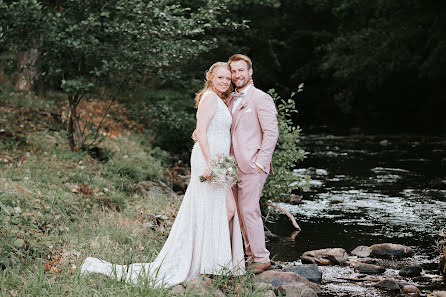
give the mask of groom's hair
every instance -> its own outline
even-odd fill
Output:
[[[231,63],[237,61],[241,61],[241,60],[246,62],[248,66],[248,70],[251,69],[252,69],[252,63],[251,59],[247,56],[242,54],[236,54],[232,56],[231,56],[228,61],[228,65],[231,66]]]

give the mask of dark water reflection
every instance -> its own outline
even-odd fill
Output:
[[[446,225],[446,137],[402,136],[341,136],[307,135],[302,138],[301,146],[310,153],[307,159],[295,170],[296,174],[310,173],[314,182],[310,191],[302,193],[304,203],[300,205],[279,204],[294,214],[303,231],[295,239],[292,235],[293,228],[286,216],[281,216],[276,223],[266,225],[273,232],[283,237],[282,241],[268,243],[268,247],[275,259],[285,261],[296,261],[304,251],[330,247],[343,247],[349,252],[358,245],[368,245],[385,242],[400,243],[413,247],[420,262],[433,262],[438,255],[435,244],[440,229]]]

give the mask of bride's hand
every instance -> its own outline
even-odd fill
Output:
[[[209,179],[211,175],[211,170],[210,172],[209,166],[206,166],[205,171],[204,169],[203,177],[207,179]]]

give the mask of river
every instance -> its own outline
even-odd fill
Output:
[[[410,246],[415,250],[415,255],[404,262],[422,264],[426,274],[434,274],[439,255],[436,245],[441,228],[446,227],[446,137],[440,137],[413,135],[366,135],[339,136],[315,134],[302,136],[300,146],[310,153],[294,172],[298,174],[310,174],[312,178],[312,185],[309,191],[295,193],[302,196],[302,204],[292,205],[285,203],[279,204],[294,215],[303,231],[297,236],[293,236],[294,229],[286,216],[280,216],[275,222],[265,224],[274,233],[282,237],[280,241],[269,242],[267,246],[273,258],[282,261],[297,261],[304,251],[333,247],[343,247],[348,253],[357,246],[388,242],[399,243]],[[322,286],[325,296],[388,296],[368,290],[364,291],[362,287],[340,281],[336,287],[336,273],[352,273],[348,271],[335,271],[342,268],[321,268],[325,274]],[[433,289],[429,283],[417,282],[421,289]],[[396,269],[405,263],[393,263]],[[348,286],[357,288],[351,291]],[[392,274],[392,268],[387,273]]]

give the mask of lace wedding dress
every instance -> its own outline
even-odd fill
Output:
[[[149,282],[156,287],[164,286],[169,287],[194,278],[201,274],[219,274],[231,272],[235,275],[240,275],[244,273],[243,245],[237,213],[235,214],[232,225],[232,230],[229,229],[226,207],[226,201],[227,187],[200,182],[199,176],[203,174],[206,164],[198,142],[193,147],[191,158],[191,179],[175,221],[168,238],[156,259],[150,263],[136,263],[129,265],[117,265],[95,258],[88,257],[81,266],[81,273],[91,272],[96,273],[101,273],[119,280],[136,283],[140,281]],[[218,100],[217,109],[214,117],[208,127],[207,134],[211,156],[220,153],[229,154],[230,148],[230,129],[232,120],[229,110],[221,99],[214,93],[209,91],[203,94],[201,102],[205,100]]]

